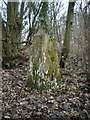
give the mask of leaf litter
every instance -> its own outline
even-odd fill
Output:
[[[35,90],[31,90],[30,88],[26,87],[26,83],[28,70],[29,63],[27,62],[25,62],[25,63],[12,69],[6,69],[2,70],[2,119],[16,119],[23,118],[21,119],[28,118],[32,118],[41,119],[39,118],[45,119],[43,118],[50,119],[54,120],[58,118],[59,118],[62,120],[86,120],[90,120],[90,91],[86,88],[84,87],[86,83],[86,75],[84,74],[79,74],[82,72],[84,73],[85,71],[81,68],[78,69],[77,66],[73,68],[72,66],[70,69],[70,66],[66,68],[61,70],[62,80],[61,87],[58,89],[54,91],[43,91],[41,94],[39,91]]]

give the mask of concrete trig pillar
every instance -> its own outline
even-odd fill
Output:
[[[33,88],[33,89],[44,90],[54,89],[59,87],[61,82],[61,78],[60,74],[59,65],[57,49],[56,44],[56,39],[52,38],[48,35],[45,33],[41,33],[43,34],[36,34],[33,38],[32,43],[32,47],[31,45],[29,50],[30,54],[30,67],[28,75],[27,86]]]

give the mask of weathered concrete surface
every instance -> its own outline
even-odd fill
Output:
[[[31,45],[29,52],[30,52],[30,67],[28,76],[27,85],[29,87],[34,88],[40,90],[54,89],[59,87],[60,86],[61,78],[59,69],[59,65],[57,52],[56,45],[56,40],[54,38],[50,38],[48,35],[42,34],[43,35],[38,35],[34,36],[32,43],[32,47]]]

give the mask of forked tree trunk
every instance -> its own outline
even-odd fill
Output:
[[[66,59],[68,56],[70,48],[70,42],[72,38],[72,28],[73,20],[74,12],[74,8],[75,2],[69,2],[68,11],[66,24],[66,28],[64,40],[64,43],[61,55],[60,66],[60,67],[64,68]]]

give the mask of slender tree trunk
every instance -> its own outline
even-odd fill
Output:
[[[25,2],[22,2],[21,5],[20,13],[20,17],[17,22],[18,22],[19,29],[18,30],[18,34],[17,32],[18,36],[18,42],[21,42],[21,35],[23,27],[23,22],[24,10]],[[20,47],[20,44],[19,45]]]
[[[90,86],[90,6],[89,4],[89,8],[88,21],[88,68],[87,81]]]
[[[73,20],[74,12],[74,8],[75,2],[69,2],[68,11],[67,19],[66,24],[66,28],[64,40],[64,43],[61,55],[60,66],[60,67],[64,68],[66,59],[68,56],[70,48],[70,42],[72,38],[72,28]]]
[[[89,3],[86,4],[88,5],[84,7],[84,15],[83,13],[84,19],[84,26],[85,32],[84,30],[85,35],[84,33],[85,37],[85,41],[86,41],[88,45],[87,46],[87,51],[88,59],[87,63],[88,61],[87,68],[87,84],[89,84],[90,86],[90,7]]]
[[[2,67],[2,23],[1,12],[0,14],[0,71]],[[0,76],[1,77],[1,73]],[[0,78],[0,79],[1,79],[2,78]],[[0,82],[1,82],[1,81],[0,80]]]

